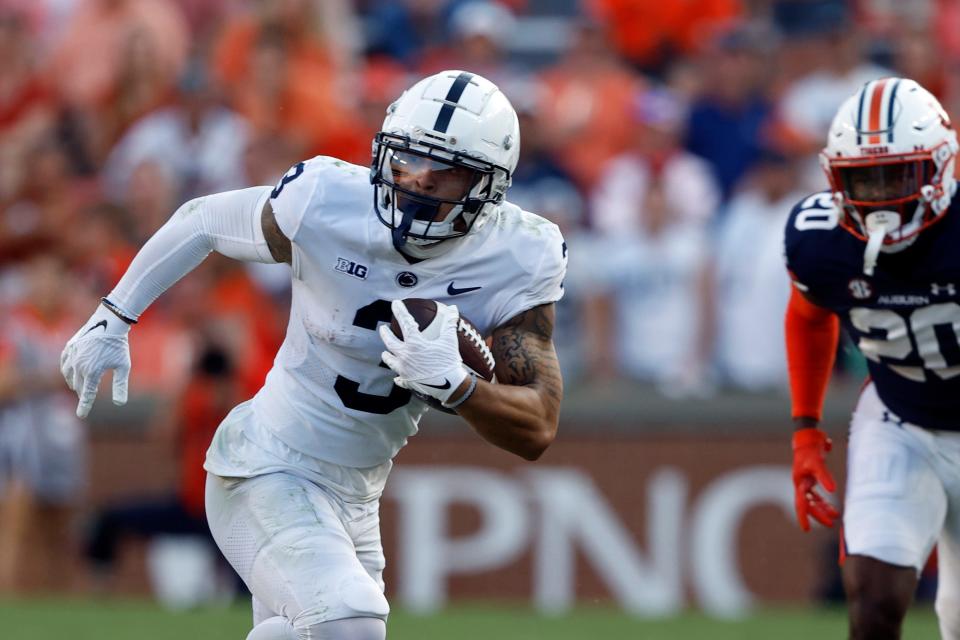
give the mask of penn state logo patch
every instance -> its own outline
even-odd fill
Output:
[[[396,278],[397,284],[402,287],[408,288],[416,286],[418,282],[418,277],[414,273],[407,271],[403,271],[398,274]]]
[[[852,297],[859,300],[864,300],[872,297],[873,293],[872,288],[869,282],[862,278],[854,278],[848,283],[848,288]]]

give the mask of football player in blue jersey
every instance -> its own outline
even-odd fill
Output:
[[[960,225],[954,173],[958,138],[945,111],[931,93],[910,79],[887,78],[870,81],[842,105],[831,126],[821,159],[831,190],[809,196],[795,207],[785,229],[785,257],[795,286],[786,316],[787,351],[792,397],[795,503],[800,526],[808,531],[810,517],[829,527],[840,514],[821,493],[836,488],[824,459],[832,444],[818,424],[842,324],[867,360],[870,375],[851,420],[842,529],[843,579],[849,605],[851,639],[899,639],[902,623],[916,587],[918,575],[936,544],[940,575],[936,607],[943,639],[960,640],[960,294]]]

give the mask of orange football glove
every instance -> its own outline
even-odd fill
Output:
[[[825,464],[825,454],[831,450],[832,442],[823,431],[815,427],[809,427],[796,430],[793,435],[792,446],[794,452],[792,477],[795,489],[795,509],[800,526],[805,532],[810,530],[809,518],[812,517],[826,527],[832,527],[834,522],[839,516],[839,512],[814,489],[818,484],[826,491],[832,493],[835,489],[835,482]]]

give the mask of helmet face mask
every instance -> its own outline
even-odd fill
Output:
[[[821,162],[840,212],[840,225],[863,241],[868,240],[871,214],[880,212],[887,222],[880,251],[896,251],[910,244],[920,232],[939,220],[946,211],[957,187],[953,174],[957,148],[956,135],[945,112],[933,96],[914,81],[900,78],[886,78],[865,83],[864,87],[842,105],[831,126],[827,145],[821,154]]]
[[[379,220],[390,229],[394,247],[417,258],[436,254],[435,246],[443,241],[465,236],[488,214],[497,208],[503,200],[519,155],[519,127],[516,114],[506,97],[487,79],[462,71],[444,71],[420,81],[405,92],[389,109],[381,131],[374,138],[370,182],[374,185],[374,205]],[[424,250],[434,248],[434,254],[424,254]]]
[[[842,226],[861,239],[866,240],[865,219],[871,212],[884,211],[896,214],[899,224],[896,229],[891,229],[884,240],[885,245],[895,245],[908,240],[937,219],[927,201],[927,196],[934,190],[930,185],[935,180],[936,168],[930,152],[920,152],[913,154],[905,154],[887,158],[873,157],[866,159],[836,160],[829,164],[829,180],[837,201],[841,204],[844,215],[840,217]]]
[[[933,164],[928,154],[923,154],[918,159],[899,159],[886,163],[876,162],[860,165],[854,163],[845,166],[838,163],[833,164],[834,179],[843,193],[845,202],[862,207],[886,207],[904,204],[921,198],[921,188],[930,181],[933,175]]]
[[[502,168],[455,153],[434,145],[413,143],[409,138],[381,132],[375,138],[376,154],[374,158],[371,178],[375,187],[375,206],[378,217],[393,233],[399,232],[402,247],[406,240],[417,245],[431,244],[444,240],[460,237],[469,232],[482,206],[500,201],[490,192],[495,171]]]

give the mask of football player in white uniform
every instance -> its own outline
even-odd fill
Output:
[[[563,384],[552,340],[555,302],[562,297],[567,249],[556,226],[503,200],[518,158],[519,130],[514,110],[502,92],[488,80],[467,72],[445,71],[418,82],[392,104],[374,144],[371,170],[322,156],[296,164],[275,188],[259,187],[201,197],[184,204],[139,252],[126,274],[64,349],[61,368],[69,386],[79,394],[78,415],[89,413],[103,372],[113,370],[113,401],[125,403],[129,368],[128,332],[146,306],[213,251],[241,260],[290,263],[294,292],[287,335],[261,391],[233,410],[220,426],[208,453],[207,515],[216,543],[253,592],[254,626],[247,640],[377,640],[385,638],[389,608],[383,593],[383,560],[377,507],[395,454],[415,432],[428,397],[456,411],[488,442],[530,460],[538,458],[555,437]],[[497,385],[479,379],[462,364],[456,333],[457,313],[469,318],[492,341]],[[424,337],[399,300],[410,296],[438,300],[437,316]],[[386,332],[392,312],[405,333],[402,342]]]

